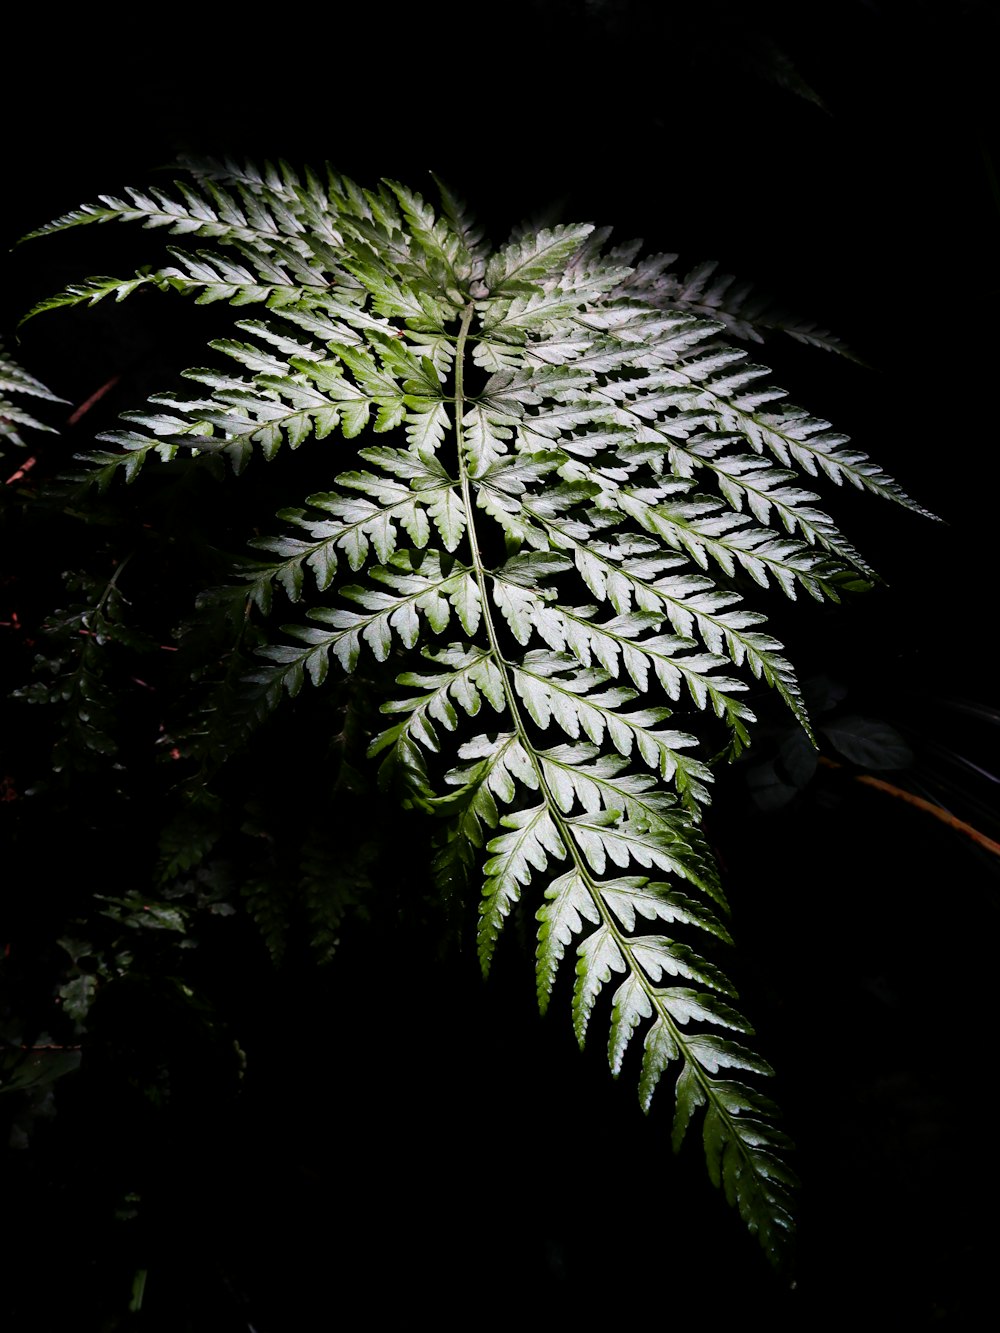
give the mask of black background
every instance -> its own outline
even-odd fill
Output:
[[[335,979],[290,978],[247,1000],[256,1037],[253,1093],[231,1114],[207,1097],[180,1129],[155,1185],[147,1327],[280,1331],[383,1316],[456,1325],[505,1318],[764,1320],[791,1328],[823,1318],[902,1327],[970,1326],[989,1305],[996,1241],[993,1208],[996,878],[988,856],[901,803],[877,795],[803,802],[764,819],[734,777],[710,825],[734,903],[740,989],[771,1061],[804,1182],[797,1285],[773,1276],[706,1180],[697,1149],[672,1159],[666,1105],[645,1121],[634,1104],[634,1070],[610,1083],[598,1035],[579,1057],[563,1002],[540,1024],[523,955],[509,948],[486,988],[465,955],[420,968],[407,941],[390,941],[374,988],[364,960],[347,958]],[[711,257],[842,336],[867,365],[774,341],[763,354],[798,400],[843,428],[945,522],[935,524],[867,497],[824,495],[888,583],[859,604],[828,614],[806,607],[787,639],[801,670],[845,681],[859,712],[891,718],[924,757],[961,750],[988,768],[989,736],[958,726],[955,697],[997,705],[992,627],[996,469],[996,302],[1000,291],[995,9],[986,3],[589,4],[502,5],[274,11],[262,20],[149,9],[127,34],[107,15],[55,34],[36,19],[14,39],[3,94],[6,116],[4,240],[149,173],[184,151],[323,162],[366,182],[388,174],[430,194],[432,170],[463,194],[498,242],[519,219],[592,220],[693,261]],[[102,306],[88,328],[57,315],[26,325],[17,355],[75,404],[119,373],[107,412],[124,409],[166,367],[174,331]],[[19,1311],[73,1304],[62,1284],[79,1284],[78,1325],[87,1329],[107,1265],[87,1251],[88,1197],[37,1198],[7,1283]],[[31,243],[6,259],[1,323],[9,348],[17,318],[32,301],[89,272],[128,272],[129,237],[105,228]],[[124,1111],[76,1108],[99,1156],[130,1142]],[[773,78],[776,47],[824,105]],[[987,779],[968,800],[992,799]]]

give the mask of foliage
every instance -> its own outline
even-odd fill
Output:
[[[484,973],[522,899],[535,910],[537,1001],[544,1012],[565,971],[573,972],[571,1014],[580,1046],[611,982],[608,1058],[616,1076],[639,1034],[638,1087],[644,1111],[665,1073],[674,1081],[674,1147],[699,1117],[709,1172],[775,1263],[782,1263],[793,1221],[789,1143],[756,1080],[772,1071],[742,1040],[753,1033],[719,960],[729,942],[726,895],[701,825],[717,763],[738,757],[749,743],[754,681],[777,692],[808,739],[812,729],[794,671],[759,607],[765,589],[824,602],[870,585],[875,574],[820,505],[813,481],[843,483],[918,510],[893,479],[824,420],[792,405],[731,337],[758,339],[771,327],[838,350],[829,334],[773,310],[706,268],[678,278],[670,255],[647,256],[587,223],[521,231],[495,249],[444,185],[439,208],[394,180],[366,190],[338,173],[197,162],[170,188],[131,189],[63,216],[32,235],[124,220],[180,238],[165,263],[73,284],[30,313],[124,299],[150,289],[226,306],[210,364],[184,371],[185,388],[156,393],[80,456],[66,508],[99,520],[118,480],[184,497],[200,484],[247,487],[263,463],[284,467],[279,528],[235,533],[220,512],[217,531],[141,533],[133,515],[115,531],[138,543],[138,557],[109,540],[101,569],[71,576],[80,601],[48,618],[25,701],[56,706],[56,773],[112,765],[123,744],[104,672],[150,660],[158,699],[158,759],[180,775],[165,809],[159,863],[140,892],[101,898],[105,943],[66,939],[61,997],[80,1025],[103,982],[132,966],[128,938],[151,927],[182,937],[195,914],[224,916],[242,901],[277,959],[299,929],[328,960],[345,914],[373,912],[372,759],[381,789],[432,820],[434,883],[457,933],[469,894],[479,898],[477,946]],[[176,643],[165,644],[137,575],[132,626],[121,585],[152,542],[170,541],[206,573],[197,608],[179,608]],[[299,763],[273,804],[247,794],[240,772],[284,724],[295,738]],[[329,811],[358,813],[355,845],[332,838]],[[322,691],[321,731],[300,709],[308,686]],[[294,856],[280,850],[272,834],[284,820],[298,828]],[[183,986],[183,956],[171,944],[160,965]],[[251,552],[224,563],[218,550],[250,540]]]
[[[23,407],[20,401],[12,401],[15,396],[18,400],[28,397],[50,402],[63,402],[11,357],[0,342],[0,440],[14,446],[23,447],[25,442],[19,432],[26,430],[52,431],[53,427],[41,421]]]

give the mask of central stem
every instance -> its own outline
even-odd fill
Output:
[[[464,363],[469,330],[474,313],[474,305],[470,302],[463,310],[455,352],[455,399],[454,406],[459,475],[463,504],[465,508],[467,521],[467,533],[472,555],[472,560],[485,611],[486,603],[486,590],[483,577],[484,573],[473,516],[474,508],[469,480],[463,422],[465,410]]]

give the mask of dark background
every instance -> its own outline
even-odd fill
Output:
[[[672,1159],[667,1101],[646,1121],[634,1105],[634,1070],[611,1083],[596,1022],[589,1052],[576,1053],[565,998],[539,1023],[526,956],[511,943],[485,988],[467,952],[422,967],[412,940],[383,938],[375,987],[369,958],[346,951],[329,973],[223,978],[251,1065],[235,1103],[195,1063],[186,1107],[144,1168],[149,1286],[142,1327],[280,1332],[338,1318],[429,1318],[446,1325],[504,1317],[764,1319],[789,1328],[824,1317],[907,1328],[968,1325],[990,1306],[997,1231],[981,1214],[995,1195],[993,1079],[997,881],[990,855],[904,804],[833,778],[770,816],[758,811],[739,769],[723,782],[709,828],[734,906],[735,975],[776,1079],[804,1184],[796,1286],[773,1276],[705,1178],[697,1146]],[[498,242],[522,217],[597,221],[693,261],[709,257],[842,336],[866,365],[774,339],[761,355],[801,402],[846,431],[944,521],[936,524],[868,497],[823,495],[888,585],[846,609],[804,608],[779,627],[802,674],[839,680],[854,712],[890,720],[916,751],[912,785],[982,826],[995,802],[995,748],[987,712],[998,705],[992,636],[996,470],[996,303],[1000,290],[995,7],[985,3],[575,3],[509,5],[296,10],[255,21],[149,10],[132,40],[90,18],[75,31],[22,28],[5,82],[5,240],[191,152],[323,162],[366,182],[387,174],[431,193],[431,169],[464,195]],[[103,1223],[102,1179],[130,1156],[150,1156],[146,1123],[96,1070],[65,1094],[42,1187],[14,1189],[11,1221],[23,1238],[3,1281],[24,1328],[58,1306],[96,1329],[136,1250]],[[148,242],[124,229],[94,228],[21,247],[5,261],[1,320],[7,347],[76,406],[116,374],[100,425],[162,383],[178,353],[174,316],[102,306],[82,320],[57,314],[12,331],[32,301],[92,272],[127,273]]]

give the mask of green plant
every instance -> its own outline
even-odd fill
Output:
[[[750,601],[760,587],[826,601],[867,586],[874,576],[801,476],[844,482],[916,509],[895,482],[827,423],[790,404],[727,334],[758,337],[749,294],[705,271],[676,278],[670,256],[647,256],[587,224],[525,231],[495,250],[444,186],[440,211],[395,181],[367,190],[338,175],[193,163],[188,180],[87,206],[33,233],[39,236],[94,222],[133,221],[191,238],[165,265],[75,284],[31,312],[128,297],[150,287],[255,311],[211,343],[215,365],[183,372],[195,391],[157,393],[83,456],[72,510],[95,516],[117,477],[149,487],[148,461],[163,463],[166,486],[223,485],[224,461],[241,479],[254,457],[302,459],[284,474],[280,531],[251,537],[255,555],[234,557],[228,582],[210,545],[239,540],[228,515],[186,548],[206,572],[197,610],[181,607],[180,669],[168,678],[158,751],[182,774],[164,808],[156,892],[103,897],[104,942],[65,941],[76,971],[62,984],[81,1023],[94,990],[133,965],[122,939],[151,927],[183,934],[195,913],[229,911],[241,895],[279,958],[297,919],[328,957],[345,914],[372,909],[372,829],[347,846],[328,827],[332,802],[356,810],[375,802],[360,751],[379,761],[379,787],[434,819],[433,878],[446,905],[479,895],[478,956],[487,972],[505,922],[525,894],[537,908],[537,998],[546,1009],[567,951],[576,950],[572,1016],[582,1046],[600,993],[613,981],[608,1058],[617,1075],[633,1037],[643,1035],[638,1095],[645,1110],[665,1072],[675,1076],[674,1146],[700,1111],[709,1173],[778,1263],[792,1226],[793,1177],[773,1103],[746,1079],[771,1071],[740,1039],[751,1031],[718,960],[729,940],[726,901],[701,824],[716,763],[736,757],[749,742],[751,679],[775,689],[808,735],[811,729],[793,669]],[[149,633],[126,629],[123,552],[108,544],[101,574],[75,578],[90,602],[51,619],[46,633],[66,651],[39,659],[27,700],[60,705],[63,768],[98,766],[121,748],[101,673],[110,653],[150,651]],[[275,848],[274,829],[291,824],[295,844],[255,870],[233,865],[232,773],[307,684],[327,689],[328,707],[297,728],[286,801],[238,798],[238,832]],[[336,741],[337,761],[321,781],[311,775],[329,751],[315,744],[317,720]],[[309,606],[305,616],[276,629],[275,598]],[[829,345],[824,332],[767,315],[762,322]],[[181,967],[176,949],[157,956],[172,973]],[[701,954],[673,933],[702,939]]]
[[[18,399],[29,397],[51,402],[63,402],[8,354],[0,342],[0,440],[16,447],[24,447],[25,442],[20,434],[22,430],[52,431],[53,427],[37,419],[18,402],[11,401],[15,395]]]

